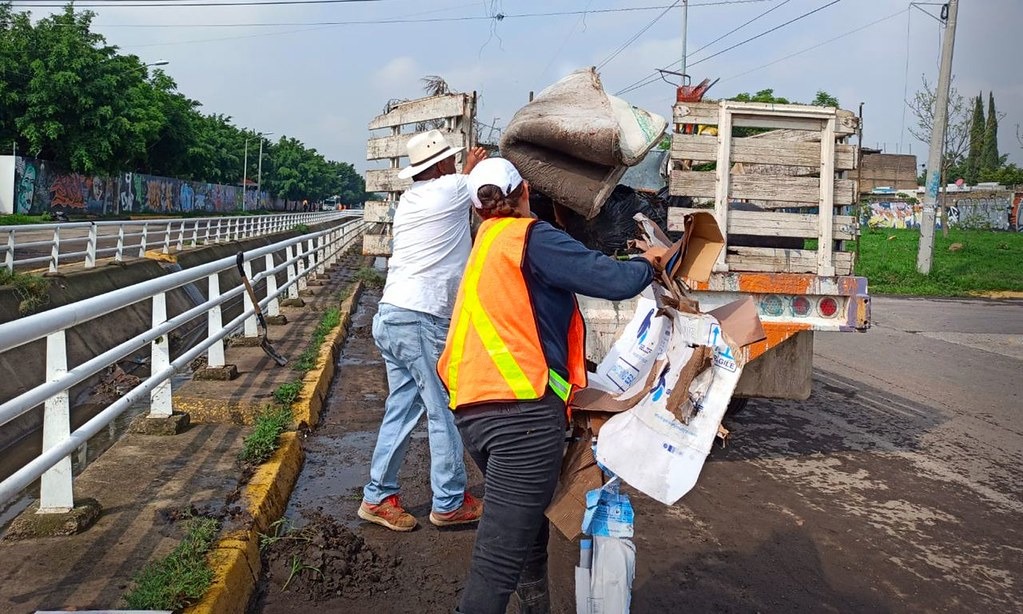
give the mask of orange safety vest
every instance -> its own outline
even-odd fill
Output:
[[[495,218],[484,221],[478,232],[457,297],[445,347],[438,363],[438,374],[449,391],[451,409],[483,402],[507,402],[537,400],[543,396],[548,386],[567,402],[573,387],[586,387],[584,322],[576,303],[568,334],[568,381],[549,368],[543,350],[530,293],[522,270],[528,233],[535,220],[522,218]]]

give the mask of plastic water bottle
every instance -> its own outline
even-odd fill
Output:
[[[580,556],[579,567],[583,569],[590,569],[592,561],[592,539],[582,539],[580,542]]]

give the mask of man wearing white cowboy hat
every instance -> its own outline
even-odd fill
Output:
[[[429,519],[439,527],[477,522],[482,513],[482,503],[465,491],[466,479],[462,442],[448,406],[448,396],[436,372],[436,364],[444,345],[457,291],[471,249],[470,218],[472,203],[465,176],[487,155],[482,147],[468,151],[462,175],[456,173],[455,156],[465,148],[452,146],[440,131],[432,130],[412,137],[407,146],[410,164],[399,173],[401,179],[413,178],[412,187],[401,195],[393,221],[393,244],[386,283],[372,327],[374,339],[386,363],[389,390],[384,416],[371,462],[370,475],[358,513],[360,518],[397,531],[412,531],[418,521],[402,507],[399,498],[398,475],[411,434],[424,413],[427,417],[431,462],[432,509]]]

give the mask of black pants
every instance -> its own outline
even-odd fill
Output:
[[[467,451],[485,475],[484,513],[478,527],[467,584],[460,602],[459,611],[465,614],[504,614],[510,597],[519,583],[534,583],[546,578],[549,525],[544,513],[554,494],[562,464],[566,424],[565,403],[550,391],[543,399],[531,402],[487,404],[455,412],[456,422]]]

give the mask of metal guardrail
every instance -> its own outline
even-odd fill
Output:
[[[143,257],[147,250],[158,249],[167,254],[172,248],[181,250],[188,246],[238,240],[281,232],[292,229],[299,225],[312,225],[362,213],[348,211],[343,212],[288,213],[254,216],[237,216],[118,221],[76,222],[6,226],[0,226],[0,236],[6,236],[2,266],[11,271],[20,266],[47,264],[50,272],[56,272],[62,263],[84,261],[85,268],[93,268],[99,258],[112,256],[119,263],[126,257]],[[50,255],[33,255],[18,257],[18,253],[35,253],[48,251]],[[48,232],[53,233],[49,239],[41,240],[38,235]]]
[[[236,267],[236,257],[229,257],[52,309],[0,325],[0,353],[46,338],[46,371],[44,383],[0,404],[0,427],[42,404],[44,409],[42,453],[0,483],[0,506],[41,477],[40,512],[66,512],[73,507],[71,454],[132,405],[148,397],[151,417],[166,417],[172,414],[171,376],[205,352],[210,367],[225,366],[224,338],[240,327],[249,338],[258,335],[254,307],[242,285],[221,293],[218,274]],[[246,252],[243,266],[256,291],[265,297],[258,301],[265,314],[278,315],[281,296],[297,298],[309,274],[322,273],[349,247],[357,242],[370,224],[356,218],[336,226]],[[69,389],[144,348],[149,345],[151,354],[151,375],[73,432],[70,428]],[[144,300],[152,300],[152,328],[97,355],[72,369],[68,369],[66,330]],[[166,292],[195,282],[208,284],[208,300],[168,320]],[[172,361],[168,333],[201,316],[207,317],[207,337]],[[243,295],[243,313],[224,325],[221,312],[226,302]],[[264,258],[265,270],[252,277],[251,261]],[[287,281],[278,287],[277,274],[286,272]],[[275,255],[284,262],[275,265]]]

